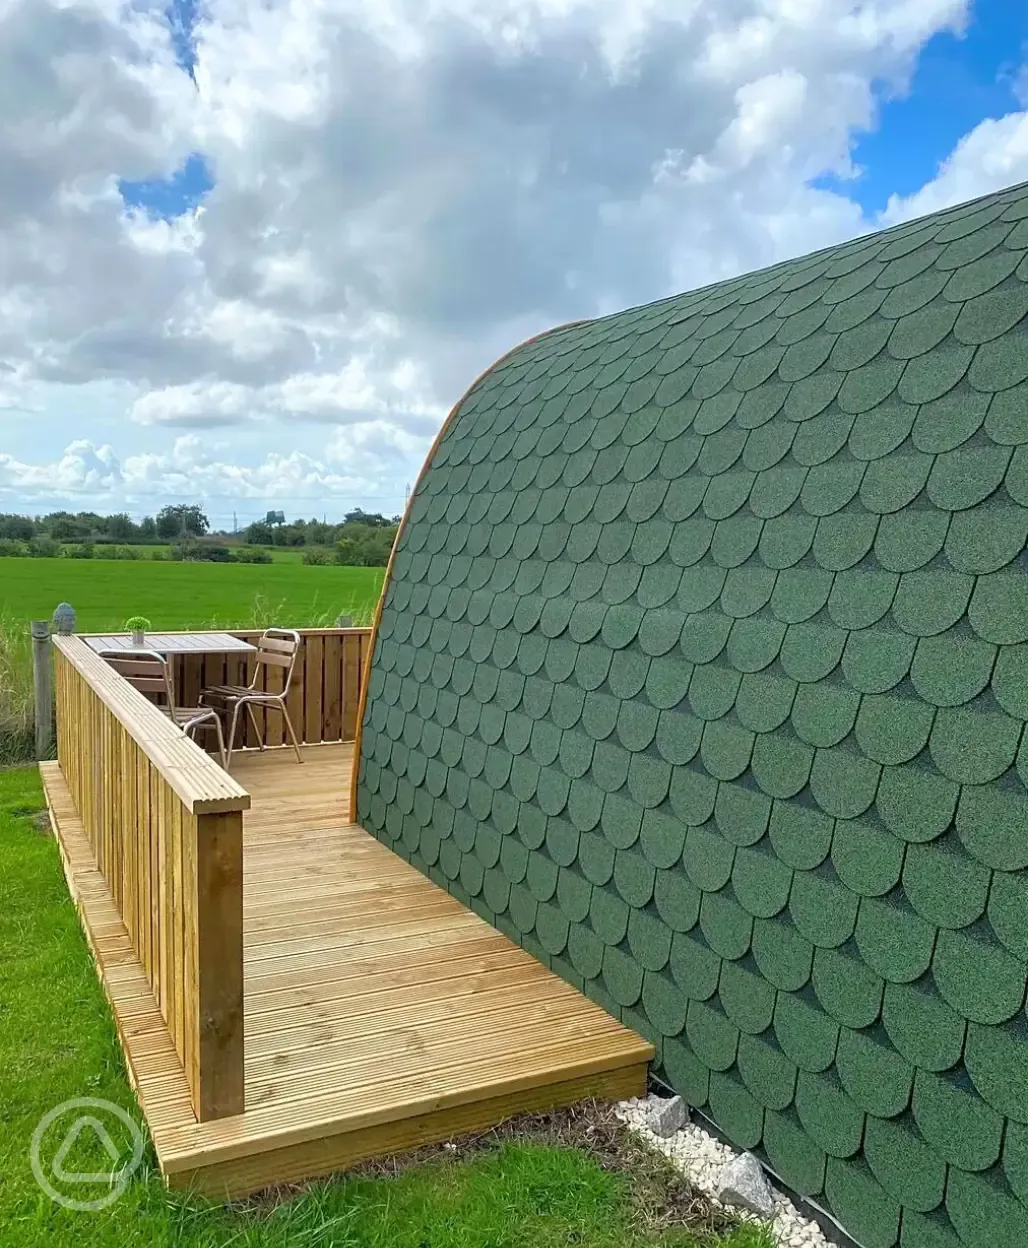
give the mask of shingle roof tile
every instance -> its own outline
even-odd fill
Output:
[[[1028,188],[1020,187],[761,274],[546,336],[516,351],[476,385],[446,429],[414,496],[389,578],[367,691],[356,812],[371,831],[656,1044],[664,1075],[742,1147],[762,1150],[785,1182],[823,1202],[867,1248],[975,1248],[1028,1241],[1028,1024],[1024,1006],[1028,953],[1028,578]]]
[[[841,1222],[851,1227],[853,1232],[867,1248],[889,1248],[898,1241],[901,1208],[899,1202],[880,1185],[863,1158],[844,1159],[828,1157],[824,1192],[832,1209]]]

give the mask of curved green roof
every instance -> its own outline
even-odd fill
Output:
[[[356,810],[363,825],[656,1044],[663,1075],[741,1146],[758,1150],[789,1186],[822,1202],[866,1248],[985,1248],[1028,1243],[1028,738],[1028,329],[1028,188],[1019,187],[790,263],[542,337],[510,353],[474,386],[446,425],[413,498],[383,602],[364,721]]]

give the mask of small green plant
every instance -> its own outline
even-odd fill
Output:
[[[130,615],[125,623],[125,627],[137,641],[150,627],[150,621],[143,615]]]

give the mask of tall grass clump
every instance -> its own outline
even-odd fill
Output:
[[[373,621],[378,598],[353,595],[347,600],[333,600],[331,607],[322,604],[316,597],[306,610],[299,610],[284,600],[276,601],[261,593],[257,593],[245,618],[213,616],[195,627],[203,629],[260,630],[273,627],[326,629],[335,627],[338,617],[349,616],[354,628],[370,628]]]
[[[31,760],[34,752],[34,713],[33,682],[30,633],[27,621],[19,620],[9,613],[0,613],[0,767]]]

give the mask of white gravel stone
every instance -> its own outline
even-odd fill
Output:
[[[681,1129],[689,1120],[688,1111],[680,1095],[666,1099],[658,1100],[656,1106],[648,1111],[646,1118],[646,1125],[654,1134],[667,1139]]]
[[[665,1137],[656,1133],[649,1125],[651,1116],[669,1103],[667,1098],[650,1097],[629,1099],[615,1107],[617,1115],[626,1125],[672,1161],[691,1183],[718,1207],[725,1208],[740,1217],[754,1221],[767,1221],[780,1248],[836,1248],[835,1244],[826,1237],[818,1224],[804,1217],[784,1194],[776,1190],[763,1175],[772,1197],[770,1215],[762,1218],[752,1212],[729,1206],[718,1197],[725,1170],[742,1156],[687,1117],[680,1129]]]
[[[723,1168],[717,1178],[717,1197],[723,1203],[749,1211],[765,1219],[772,1217],[774,1212],[774,1200],[772,1191],[759,1161],[749,1152],[736,1157]]]

